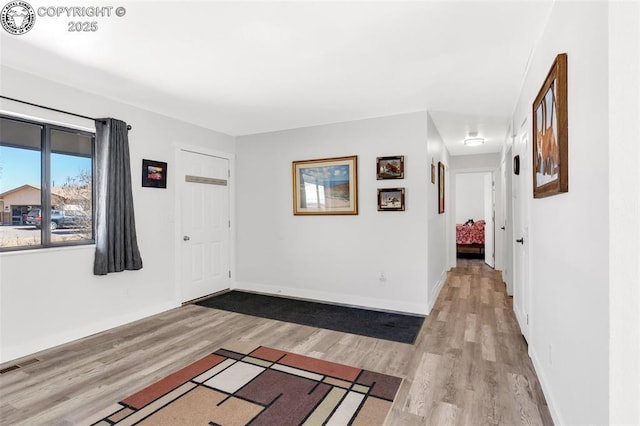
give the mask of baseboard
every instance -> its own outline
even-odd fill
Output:
[[[232,286],[222,290],[193,299],[183,302],[181,302],[181,306],[189,305],[193,304],[197,304],[197,302],[213,297],[218,296],[231,291],[231,287],[232,288],[236,287],[232,285]]]
[[[429,314],[433,308],[438,297],[443,287],[446,282],[447,275],[447,271],[443,271],[438,281],[432,291],[429,295],[428,306],[427,314]]]
[[[165,303],[150,308],[141,310],[131,314],[123,315],[83,326],[75,329],[52,335],[24,344],[6,347],[1,349],[0,358],[0,363],[4,363],[67,343],[93,335],[117,327],[167,311],[180,306],[179,304],[171,303]]]
[[[269,295],[281,296],[350,306],[355,307],[384,311],[417,315],[426,315],[427,309],[427,305],[400,301],[386,300],[349,295],[294,288],[283,287],[247,282],[235,282],[235,290],[240,290],[261,293]]]
[[[527,320],[523,313],[519,310],[517,304],[515,303],[514,302],[513,307],[514,313],[519,327],[522,334],[526,336],[526,335],[521,331],[527,327]]]
[[[529,355],[533,363],[534,369],[537,375],[544,395],[554,424],[559,425],[567,424],[557,410],[554,396],[543,369],[538,357],[532,345],[529,345]]]

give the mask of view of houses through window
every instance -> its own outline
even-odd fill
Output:
[[[27,121],[6,117],[0,117],[0,250],[6,251],[21,248],[35,248],[92,242],[93,238],[93,134],[52,125]]]

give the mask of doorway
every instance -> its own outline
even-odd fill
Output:
[[[11,223],[12,225],[21,226],[26,225],[27,214],[31,210],[31,206],[22,205],[14,206],[11,206],[12,218]]]
[[[456,257],[473,257],[483,259],[488,266],[495,268],[495,183],[494,172],[467,172],[455,174],[455,200],[454,215],[456,227]]]
[[[179,251],[180,265],[178,273],[180,300],[186,302],[229,288],[231,279],[230,262],[230,220],[229,159],[182,149],[179,152],[179,162],[177,178],[178,198],[180,217],[177,225],[179,229]]]

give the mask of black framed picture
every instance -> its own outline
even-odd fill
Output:
[[[143,159],[142,162],[142,187],[166,188],[167,180],[167,162],[162,162]]]

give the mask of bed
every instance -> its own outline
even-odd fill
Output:
[[[483,220],[474,221],[471,219],[463,224],[456,224],[456,246],[458,255],[466,255],[470,254],[479,255],[484,255],[485,241],[485,221]]]

